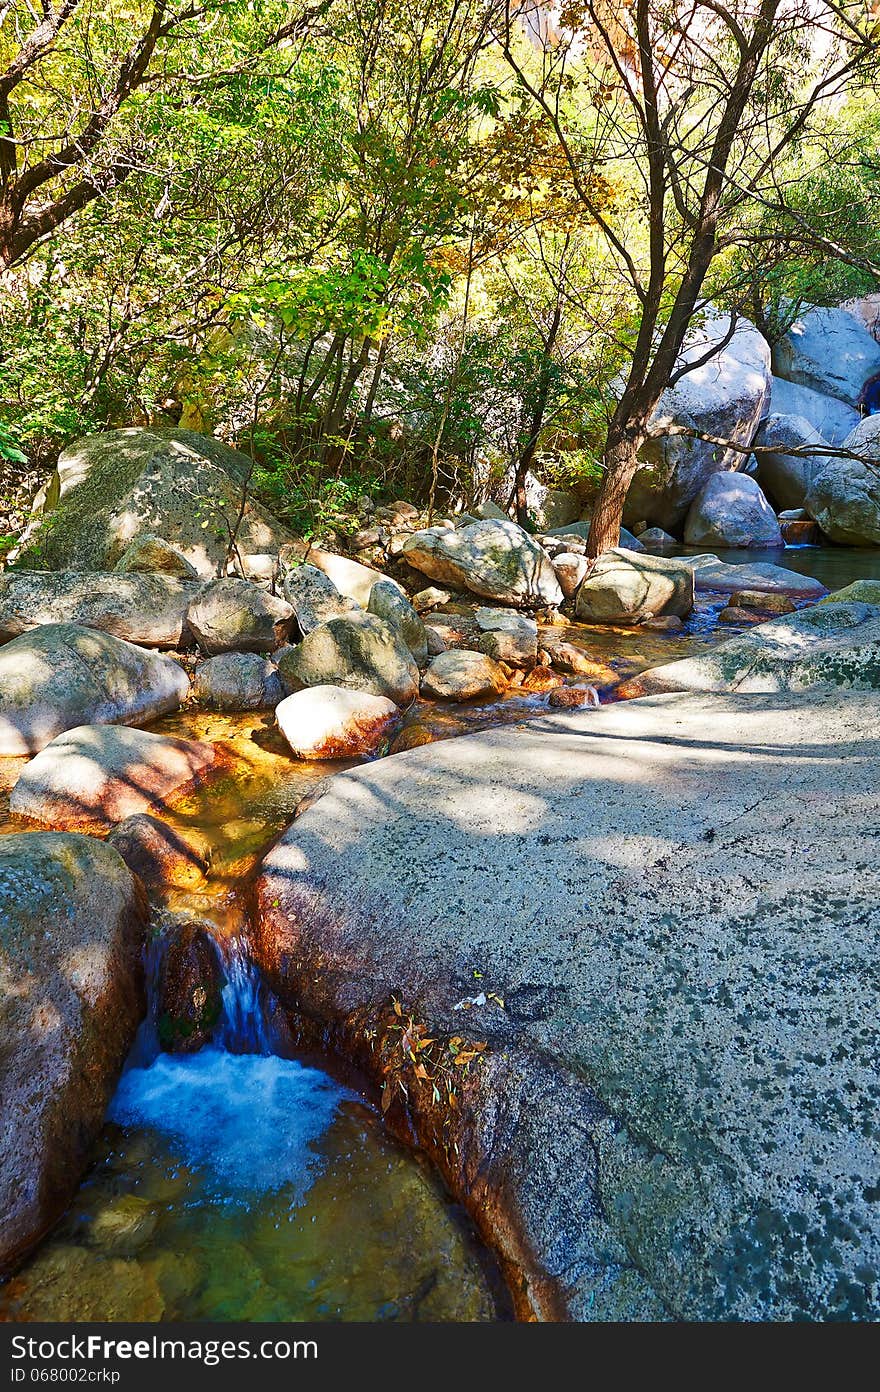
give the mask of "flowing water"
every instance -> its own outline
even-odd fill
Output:
[[[158,1052],[155,991],[84,1183],[54,1233],[0,1291],[0,1319],[221,1320],[495,1320],[510,1312],[495,1269],[464,1219],[420,1160],[389,1137],[368,1092],[355,1077],[341,1077],[326,1060],[296,1056],[281,1012],[247,958],[247,880],[267,847],[290,822],[301,799],[345,764],[306,764],[291,758],[270,714],[220,715],[187,710],[153,723],[153,730],[219,743],[231,760],[231,772],[159,814],[210,863],[207,873],[163,894],[164,908],[197,916],[211,928],[223,966],[222,1012],[210,1044],[195,1054],[173,1056]],[[717,622],[727,597],[700,594],[694,612],[680,633],[579,625],[554,628],[551,636],[577,644],[595,664],[587,680],[610,700],[617,682],[648,667],[698,652],[741,631]],[[512,692],[501,700],[463,705],[418,702],[405,716],[403,733],[417,743],[547,715],[547,692]],[[880,573],[879,553],[839,548],[790,548],[769,558],[820,579],[831,589]],[[4,799],[25,761],[0,759],[0,832],[26,829],[4,813]],[[147,979],[155,984],[164,948],[158,937],[147,948]],[[752,552],[721,552],[732,563],[767,558]]]

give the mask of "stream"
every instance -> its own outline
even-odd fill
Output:
[[[196,916],[211,929],[225,974],[221,1013],[210,1044],[190,1055],[160,1053],[156,1025],[156,983],[163,947],[156,937],[146,947],[148,1011],[111,1105],[89,1172],[70,1207],[50,1236],[0,1290],[0,1320],[364,1320],[494,1320],[511,1318],[511,1305],[493,1260],[425,1163],[387,1134],[376,1100],[362,1080],[326,1057],[315,1059],[296,1050],[286,1020],[247,959],[247,881],[267,848],[290,822],[301,799],[345,764],[305,763],[292,759],[270,712],[224,715],[189,709],[150,724],[149,729],[223,744],[235,769],[159,814],[210,861],[208,872],[162,896],[166,908]],[[703,594],[683,630],[675,633],[570,624],[553,632],[589,652],[602,700],[612,699],[616,683],[649,667],[696,653],[742,631],[717,621],[727,597]],[[402,731],[418,743],[547,715],[547,693],[515,691],[499,700],[464,705],[418,702],[406,715]],[[752,552],[719,552],[728,562],[769,559],[818,578],[832,590],[880,571],[877,551],[805,547],[765,556]],[[5,801],[24,760],[0,760],[0,834],[28,829],[7,814]]]

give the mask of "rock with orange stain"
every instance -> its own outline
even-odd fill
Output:
[[[162,1049],[174,1053],[195,1052],[209,1041],[221,1015],[221,994],[226,978],[221,965],[220,956],[208,925],[185,915],[170,916],[166,931],[168,943],[159,973],[158,990],[158,1034]]]
[[[524,678],[521,689],[536,692],[550,691],[563,685],[563,677],[551,667],[544,665],[538,665]]]
[[[220,761],[210,745],[122,727],[85,725],[64,732],[51,741],[23,770],[10,796],[10,811],[36,822],[61,829],[87,831],[100,830],[133,815],[163,806],[211,770]]]
[[[598,707],[599,703],[598,694],[593,687],[562,686],[550,692],[549,705],[556,708],[574,708],[586,705]]]
[[[142,813],[128,817],[113,829],[108,841],[119,853],[128,866],[148,888],[193,888],[204,883],[210,857],[208,845],[197,832],[182,833],[148,814]]]
[[[276,709],[276,717],[280,729],[295,755],[304,759],[339,759],[374,753],[400,716],[399,708],[386,697],[332,685],[318,685],[295,693],[281,702]]]

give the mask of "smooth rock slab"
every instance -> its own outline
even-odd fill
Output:
[[[843,448],[861,456],[865,461],[839,456],[828,456],[812,474],[804,505],[808,513],[831,540],[844,545],[865,546],[880,546],[880,416],[874,415],[865,418],[845,440]]]
[[[184,638],[188,608],[199,592],[199,584],[160,574],[99,574],[64,571],[51,572],[16,569],[0,574],[0,643],[43,624],[72,623],[106,632],[127,641],[150,647],[177,647]]]
[[[802,599],[818,598],[827,593],[827,587],[814,578],[769,562],[753,562],[738,564],[729,564],[712,555],[684,556],[673,558],[694,569],[696,591],[730,593],[745,589],[783,594]]]
[[[71,624],[51,624],[29,631],[0,648],[0,755],[18,755],[37,752],[66,729],[83,724],[111,724],[142,721],[177,709],[189,691],[189,679],[178,662],[93,629]]]
[[[337,686],[323,685],[296,692],[281,702],[276,709],[276,718],[280,729],[296,757],[310,760],[351,758],[375,752],[399,717],[400,711],[393,702],[381,696]]]
[[[789,331],[775,346],[773,352],[773,369],[775,374],[814,391],[837,398],[853,407],[858,406],[866,379],[880,371],[880,346],[859,318],[845,308],[808,308],[795,322]]]
[[[23,770],[10,795],[10,811],[48,826],[81,830],[98,829],[159,806],[207,772],[215,762],[215,751],[210,745],[123,727],[88,725],[73,728],[56,737]]]
[[[860,689],[880,689],[880,607],[855,602],[825,604],[760,623],[750,631],[697,656],[653,668],[622,684],[617,693],[622,696],[637,696],[669,691],[767,692],[800,691],[823,684]]]
[[[806,420],[819,435],[830,444],[842,443],[859,422],[859,411],[841,400],[774,376],[772,380],[770,410],[772,414],[799,417]]]
[[[559,605],[563,596],[549,557],[527,533],[510,521],[488,519],[471,523],[455,531],[435,527],[414,533],[402,547],[402,559],[433,580],[468,590],[479,596],[516,606]]]
[[[140,949],[146,925],[146,905],[141,888],[115,850],[88,837],[42,832],[0,836],[0,1235],[0,1276],[38,1240],[66,1207],[86,1166],[143,1010]]]
[[[662,696],[425,746],[336,777],[267,856],[258,883],[257,957],[274,987],[324,1029],[346,1019],[351,1048],[383,1017],[393,995],[439,1040],[462,1035],[489,1045],[459,1100],[461,1154],[438,1159],[455,1194],[491,1223],[502,1249],[525,1273],[525,1294],[539,1313],[583,1319],[781,1320],[878,1319],[880,1133],[875,1124],[880,1043],[875,986],[880,890],[880,696],[836,690],[800,696]],[[409,1107],[426,1142],[434,1125],[430,1092],[406,1067]],[[400,1090],[387,1115],[407,1127]],[[454,1009],[480,991],[487,1004]]]

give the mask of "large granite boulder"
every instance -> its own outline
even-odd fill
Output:
[[[810,485],[804,501],[804,508],[831,540],[844,545],[865,546],[880,545],[880,416],[875,415],[865,418],[845,440],[843,448],[865,457],[868,462],[839,456],[828,456],[811,476]]]
[[[640,521],[672,531],[678,530],[694,498],[712,474],[741,466],[742,453],[681,436],[663,436],[664,426],[684,426],[742,445],[750,444],[770,400],[770,348],[756,328],[742,318],[729,342],[723,342],[731,324],[723,315],[695,328],[681,356],[678,367],[695,364],[680,380],[663,394],[650,424],[653,437],[643,449],[644,466],[632,481],[623,519],[629,526]],[[717,346],[713,355],[701,362]]]
[[[187,610],[187,621],[189,629],[202,651],[211,654],[230,652],[272,652],[286,641],[293,624],[294,612],[290,604],[247,580],[224,577],[202,586]]]
[[[256,954],[272,985],[321,1039],[328,1033],[387,1090],[386,1122],[421,1143],[513,1268],[520,1309],[548,1319],[755,1321],[878,1320],[880,1134],[874,1123],[878,1063],[876,967],[880,895],[875,829],[880,823],[880,694],[832,690],[800,696],[669,695],[544,719],[541,729],[496,730],[431,744],[335,777],[268,855],[257,883]]]
[[[409,600],[396,584],[383,579],[373,586],[369,597],[368,610],[398,631],[412,654],[418,667],[424,666],[428,655],[428,641],[425,626],[421,618]]]
[[[190,430],[131,427],[90,435],[74,443],[60,455],[61,499],[49,516],[51,524],[39,532],[32,547],[51,569],[110,570],[139,532],[173,537],[175,546],[204,578],[226,567],[231,532],[235,532],[238,554],[275,552],[290,539],[289,531],[246,493],[252,460],[217,440]],[[246,495],[243,515],[241,509],[243,491]]]
[[[401,559],[433,580],[503,603],[524,607],[544,605],[555,606],[562,602],[562,592],[549,557],[527,533],[510,521],[483,519],[454,530],[435,527],[416,532],[403,543]]]
[[[842,443],[858,423],[860,418],[858,410],[837,398],[821,393],[774,375],[772,379],[770,407],[771,415],[793,416],[805,419],[818,434],[830,444]]]
[[[85,724],[112,724],[143,721],[177,709],[189,692],[189,679],[178,662],[93,629],[71,624],[49,624],[30,631],[0,647],[0,755],[18,755],[37,752],[66,729]]]
[[[163,539],[150,533],[139,533],[129,544],[115,565],[114,570],[120,573],[161,573],[175,576],[182,579],[199,579],[198,572],[182,553]]]
[[[289,692],[316,686],[340,686],[385,697],[399,706],[407,706],[417,696],[419,677],[418,668],[409,649],[398,631],[373,614],[361,612],[329,620],[309,633],[299,645],[285,649],[278,657],[278,668],[282,682]]]
[[[24,768],[10,794],[10,811],[36,822],[61,829],[98,831],[136,814],[162,807],[209,772],[216,761],[212,745],[123,727],[87,725],[64,731],[41,750]]]
[[[0,837],[0,1191],[0,1277],[46,1233],[67,1205],[89,1161],[108,1104],[143,1011],[140,947],[146,924],[146,903],[140,886],[115,850],[90,838],[71,834],[27,833]]]
[[[754,443],[770,452],[757,454],[757,480],[763,491],[775,504],[777,512],[802,508],[813,474],[820,470],[827,456],[817,455],[794,456],[785,452],[789,449],[807,450],[815,446],[827,447],[827,443],[805,417],[771,414],[759,429]]]
[[[801,691],[825,684],[848,688],[880,690],[880,607],[859,602],[827,603],[775,618],[700,655],[652,668],[618,687],[619,696],[638,696],[670,691],[751,692]]]
[[[825,395],[835,397],[853,407],[858,407],[866,380],[880,371],[880,345],[869,332],[860,318],[849,310],[840,308],[808,308],[794,323],[789,331],[775,346],[773,352],[773,370],[776,375]]]
[[[685,544],[695,546],[708,545],[739,548],[782,548],[784,544],[776,515],[756,480],[745,473],[726,472],[712,475],[692,503],[687,515],[684,531]]]
[[[620,548],[603,553],[578,588],[575,605],[576,617],[584,622],[633,624],[663,614],[669,614],[684,618],[692,611],[694,598],[694,574],[691,567],[679,560],[654,555],[634,553]]]
[[[332,582],[339,594],[347,598],[363,609],[367,608],[372,588],[376,583],[385,580],[392,584],[397,583],[373,568],[362,563],[296,539],[287,544],[279,554],[279,562],[283,576],[304,562],[324,573]]]
[[[160,574],[101,574],[66,571],[38,571],[17,568],[0,574],[0,643],[44,624],[72,623],[104,631],[122,639],[150,647],[177,647],[187,634],[187,609],[199,592],[199,584]]]

